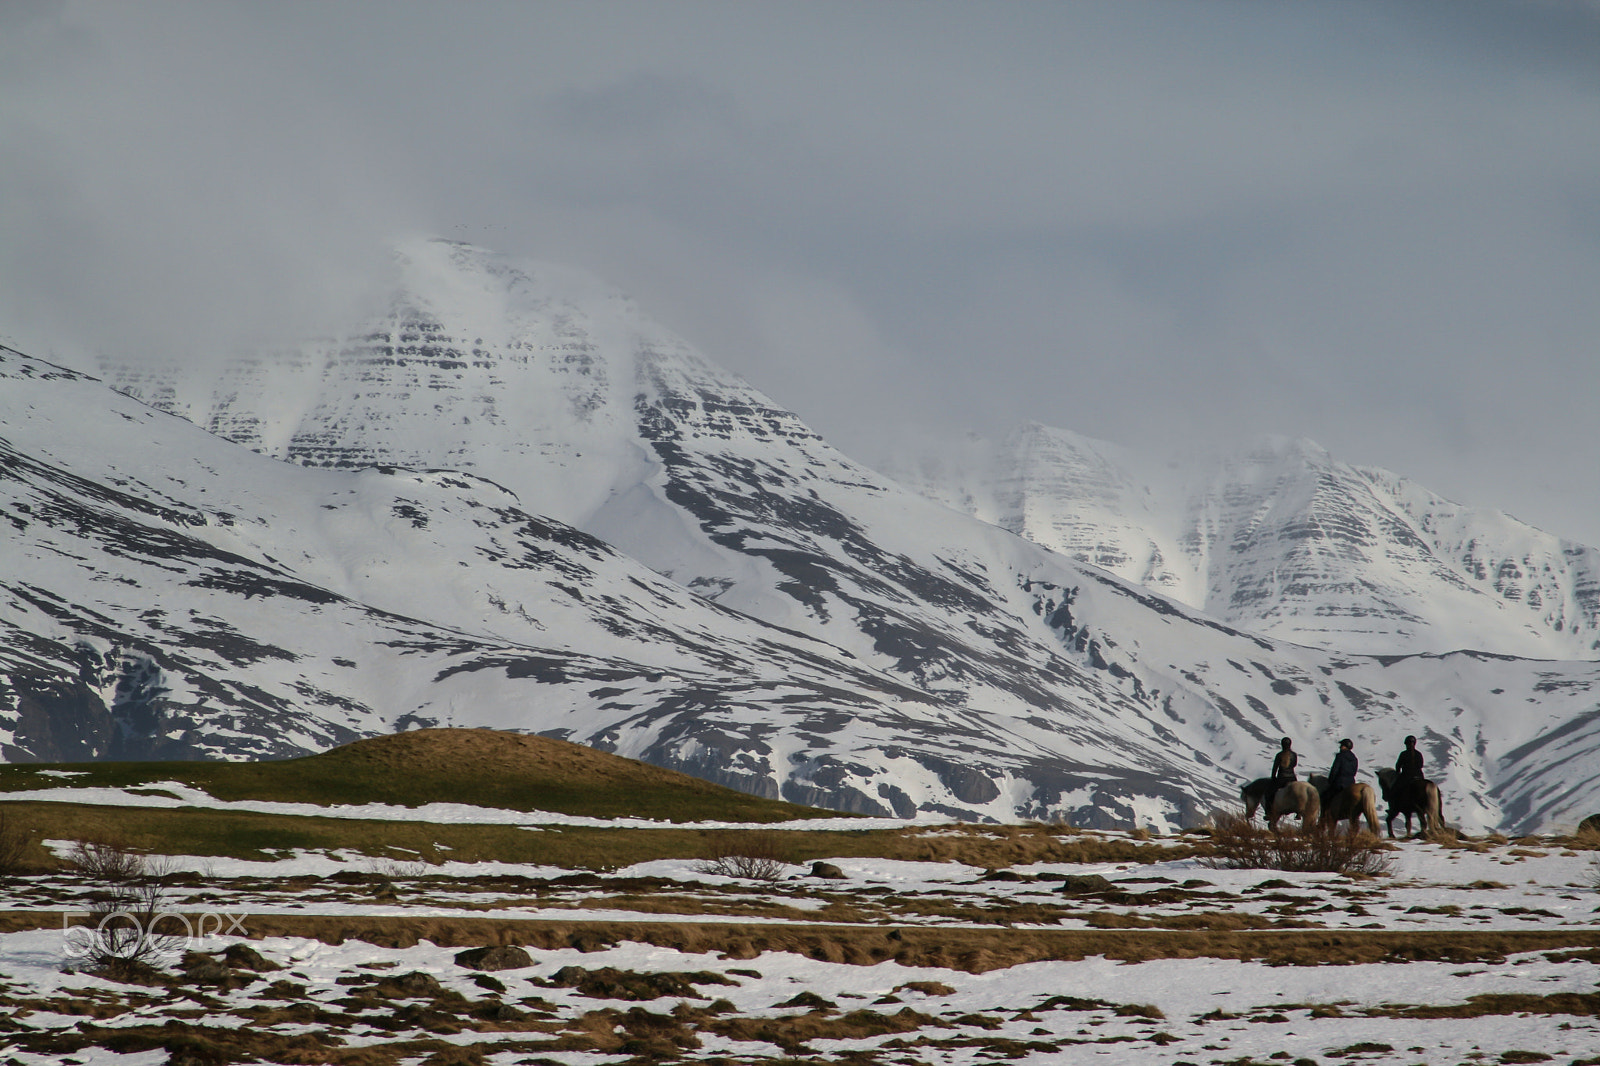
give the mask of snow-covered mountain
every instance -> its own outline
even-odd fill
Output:
[[[6,544],[6,684],[0,700],[13,759],[73,753],[284,754],[413,724],[492,725],[554,734],[763,793],[861,811],[1169,827],[1192,821],[1259,771],[1283,734],[1318,762],[1347,734],[1370,764],[1417,732],[1455,821],[1517,829],[1578,820],[1600,804],[1600,663],[1536,662],[1479,654],[1364,657],[1303,647],[1244,631],[924,497],[843,457],[790,413],[708,361],[593,280],[448,242],[408,247],[405,278],[388,313],[345,340],[212,370],[116,370],[117,387],[217,432],[213,435],[114,393],[100,382],[5,352],[6,511],[24,523]]]
[[[1388,655],[1465,649],[1549,659],[1600,658],[1600,550],[1557,538],[1501,513],[1462,507],[1387,471],[1342,464],[1309,440],[1269,439],[1208,469],[1181,474],[1126,449],[1033,423],[997,444],[971,438],[950,452],[897,460],[889,468],[904,484],[1063,554],[1099,566],[1248,631],[1341,651]]]

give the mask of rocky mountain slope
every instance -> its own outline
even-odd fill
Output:
[[[117,370],[117,387],[237,440],[228,442],[78,377],[8,353],[5,436],[16,454],[6,486],[33,516],[10,544],[7,573],[41,575],[7,591],[9,678],[0,711],[21,724],[75,719],[145,751],[176,743],[195,754],[283,754],[418,724],[493,725],[559,736],[772,796],[866,812],[1169,827],[1194,821],[1258,771],[1283,734],[1319,763],[1347,733],[1371,764],[1417,732],[1455,821],[1515,828],[1575,821],[1600,802],[1600,666],[1467,654],[1370,658],[1296,646],[1244,631],[930,500],[844,458],[786,410],[704,359],[597,282],[459,245],[436,241],[407,249],[407,276],[388,314],[349,339],[215,371]],[[157,696],[119,698],[117,685],[137,673]],[[38,742],[12,739],[7,758],[44,757]],[[27,686],[52,693],[49,714]]]
[[[1251,632],[1342,651],[1372,654],[1439,653],[1463,649],[1550,659],[1600,659],[1600,550],[1555,537],[1498,512],[1464,508],[1388,471],[1345,465],[1308,440],[1268,439],[1213,466],[1178,474],[1124,448],[1036,424],[1023,427],[999,445],[972,439],[951,453],[897,460],[890,472],[925,494],[1076,559],[1097,565]]]

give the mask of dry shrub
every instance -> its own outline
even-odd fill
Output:
[[[3,806],[0,806],[0,879],[6,879],[21,873],[24,866],[24,859],[29,843],[29,833],[22,827],[14,823]]]
[[[1582,851],[1593,851],[1600,850],[1600,824],[1595,823],[1592,816],[1582,823],[1570,836],[1560,839],[1559,843],[1573,850]]]
[[[135,882],[147,876],[147,857],[120,843],[109,841],[90,841],[78,840],[68,854],[66,859],[79,872],[91,879],[114,885]]]
[[[1381,840],[1369,833],[1345,834],[1337,828],[1315,824],[1299,832],[1283,830],[1277,832],[1255,825],[1240,813],[1216,812],[1213,816],[1212,853],[1199,859],[1201,864],[1216,869],[1268,869],[1299,872],[1322,872],[1372,876],[1389,873],[1393,863]]]
[[[133,978],[153,963],[177,956],[188,934],[181,918],[170,910],[167,883],[173,870],[169,860],[155,859],[113,841],[79,841],[68,854],[68,861],[83,875],[106,886],[106,890],[91,894],[87,908],[88,921],[83,928],[82,952],[97,969],[110,976]]]
[[[86,954],[97,969],[111,976],[132,976],[154,963],[175,958],[180,954],[189,932],[181,918],[170,910],[166,887],[159,879],[142,879],[118,884],[109,892],[89,903],[86,930],[91,930]]]
[[[784,838],[776,831],[752,831],[718,836],[713,844],[711,856],[697,866],[702,873],[764,881],[775,881],[784,878],[789,865],[785,859]]]
[[[1457,828],[1448,826],[1436,826],[1431,828],[1421,837],[1424,841],[1452,848],[1464,846],[1462,836]]]

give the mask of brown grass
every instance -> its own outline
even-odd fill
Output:
[[[1362,1012],[1368,1015],[1408,1018],[1474,1018],[1495,1015],[1532,1014],[1594,1017],[1600,1014],[1600,993],[1563,992],[1546,994],[1489,994],[1473,996],[1459,1004],[1399,1006],[1372,1008]]]
[[[1600,850],[1600,825],[1590,820],[1585,820],[1574,833],[1569,836],[1556,838],[1550,842],[1558,844],[1575,850]]]
[[[443,917],[285,915],[248,915],[243,921],[249,937],[303,937],[337,945],[352,939],[384,947],[410,947],[424,939],[442,946],[518,945],[546,950],[575,947],[588,952],[626,941],[727,958],[752,959],[765,952],[780,951],[854,965],[873,965],[891,959],[912,967],[943,967],[977,973],[1033,961],[1076,960],[1097,955],[1126,962],[1168,958],[1220,958],[1286,964],[1307,964],[1410,961],[1497,962],[1514,953],[1600,949],[1600,929],[1435,931],[1429,930],[1078,930],[746,924],[735,922],[595,922]],[[0,912],[0,932],[61,927],[61,912]]]
[[[321,1032],[288,1035],[266,1031],[256,1026],[231,1027],[196,1025],[174,1020],[162,1025],[119,1026],[114,1028],[91,1026],[30,1037],[28,1050],[62,1056],[98,1046],[124,1054],[166,1049],[171,1063],[213,1064],[243,1062],[314,1063],[329,1066],[395,1066],[404,1061],[421,1062],[430,1066],[481,1066],[486,1061],[480,1048],[454,1044],[438,1038],[412,1039],[342,1048],[340,1039]],[[496,1043],[495,1049],[518,1046]]]
[[[753,796],[684,774],[557,739],[488,729],[427,729],[366,739],[320,754],[296,759],[253,762],[93,762],[73,764],[0,765],[0,793],[24,794],[30,789],[61,784],[38,771],[65,767],[75,771],[74,785],[136,788],[165,780],[183,782],[221,799],[248,799],[329,804],[385,803],[412,806],[433,802],[454,802],[519,810],[544,810],[595,817],[647,817],[672,822],[699,821],[780,822],[797,818],[836,817],[846,824],[857,816]]]
[[[541,863],[575,869],[603,870],[661,858],[711,858],[749,831],[669,827],[652,829],[553,826],[529,830],[512,825],[345,819],[189,808],[154,808],[12,801],[8,812],[31,829],[23,861],[33,870],[60,869],[63,864],[41,846],[42,839],[111,840],[138,852],[261,859],[294,849],[347,850],[381,859],[435,863],[443,860]],[[782,856],[792,864],[839,857],[875,857],[961,863],[987,870],[1038,862],[1158,862],[1195,855],[1198,845],[1189,839],[1138,844],[1123,838],[1048,826],[954,826],[932,833],[925,827],[883,830],[849,830],[845,821],[838,830],[766,830],[782,841]]]

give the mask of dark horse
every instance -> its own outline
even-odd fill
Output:
[[[1393,822],[1398,815],[1405,815],[1407,835],[1411,835],[1411,821],[1414,814],[1419,818],[1419,835],[1425,835],[1435,829],[1444,827],[1439,789],[1433,781],[1423,780],[1420,787],[1400,788],[1397,783],[1398,772],[1390,767],[1376,771],[1383,797],[1388,807],[1387,823],[1389,836],[1394,837]]]

